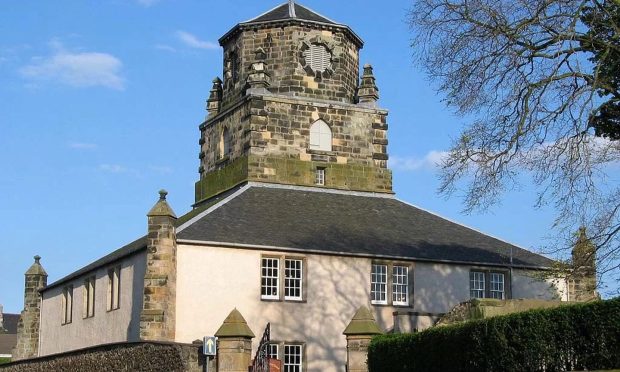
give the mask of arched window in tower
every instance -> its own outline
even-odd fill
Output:
[[[310,131],[310,149],[313,150],[328,151],[332,151],[332,132],[329,126],[322,120],[319,120],[312,124]]]
[[[228,128],[224,128],[221,135],[220,140],[220,147],[219,145],[220,153],[220,158],[223,158],[229,156],[231,151],[231,139],[230,132]]]

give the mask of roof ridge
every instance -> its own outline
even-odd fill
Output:
[[[316,11],[306,6],[300,4],[296,4],[296,5],[309,11],[337,25],[344,25]]]
[[[186,222],[177,227],[176,231],[179,233],[204,217],[227,203],[243,193],[251,187],[250,182],[222,200],[216,203],[202,212],[198,214]]]
[[[330,188],[323,188],[308,186],[292,185],[251,181],[246,185],[251,187],[264,188],[281,189],[299,191],[334,194],[351,196],[376,198],[395,199],[394,193],[382,193],[366,191],[343,190]]]
[[[294,0],[290,0],[288,1],[289,9],[289,17],[293,18],[297,18],[296,17],[295,5],[296,5]]]
[[[257,19],[268,14],[285,5],[287,4],[285,3],[281,4],[280,4],[264,12],[245,21],[239,23],[239,24],[243,24],[252,22]]]

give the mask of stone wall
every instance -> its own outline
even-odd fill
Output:
[[[314,24],[310,27],[293,22],[285,24],[280,24],[245,30],[225,41],[224,48],[224,82],[223,107],[234,104],[244,93],[251,64],[264,61],[267,67],[266,73],[271,76],[271,86],[267,89],[272,93],[331,100],[341,102],[354,103],[359,76],[359,49],[362,45],[357,45],[344,29]],[[326,73],[317,74],[304,68],[305,62],[302,50],[312,43],[325,45],[332,54],[331,67]],[[231,70],[236,68],[236,74]]]
[[[111,344],[59,354],[16,362],[0,366],[0,372],[39,372],[57,371],[74,372],[137,371],[146,372],[150,371],[191,372],[203,372],[204,358],[200,353],[202,345],[194,345],[167,343],[151,343],[133,343]]]
[[[248,96],[247,99],[211,118],[201,125],[200,180],[196,185],[196,203],[204,200],[247,180],[306,186],[315,186],[315,172],[318,166],[326,169],[326,187],[347,190],[390,193],[392,189],[392,173],[387,167],[387,148],[387,111],[365,107],[359,105],[318,102],[297,98],[267,95],[263,96]],[[332,151],[309,150],[310,126],[319,119],[326,121],[332,132]],[[231,152],[222,158],[220,142],[224,128],[228,128],[231,139]]]

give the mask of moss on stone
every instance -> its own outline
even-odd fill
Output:
[[[219,170],[208,174],[195,184],[195,202],[198,203],[212,197],[241,183],[247,180],[248,170],[248,157],[240,157]]]

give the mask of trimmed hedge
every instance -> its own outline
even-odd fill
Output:
[[[620,367],[620,297],[613,300],[565,306],[552,309],[535,310],[448,326],[432,328],[421,333],[377,336],[373,339],[369,347],[368,363],[370,372],[429,371],[558,371],[611,369]]]
[[[11,362],[11,358],[1,357],[0,358],[0,364],[4,364],[9,363]]]

